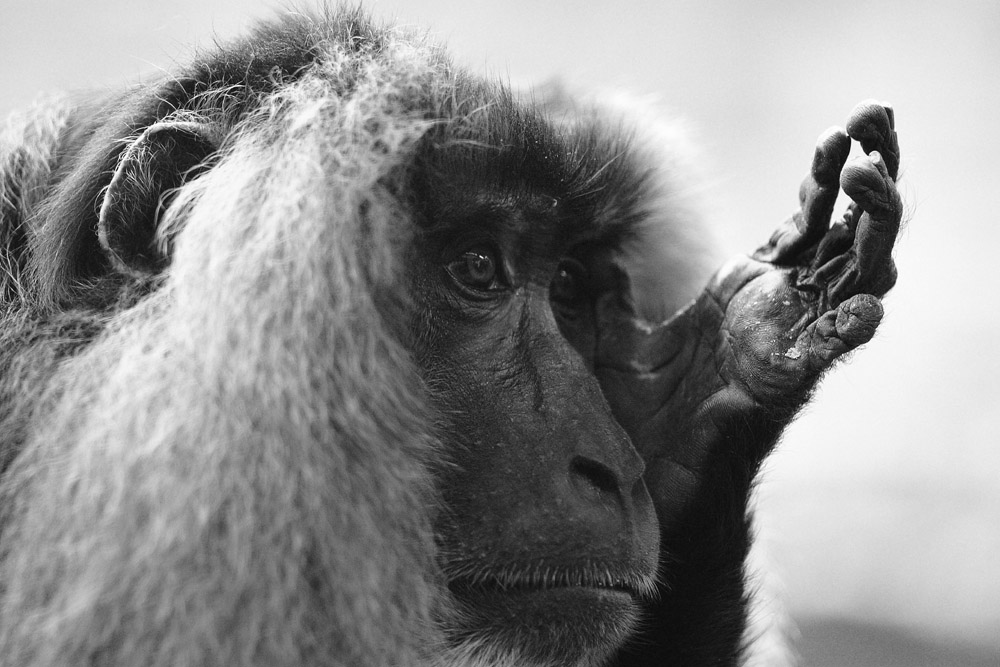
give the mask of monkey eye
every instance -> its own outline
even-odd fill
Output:
[[[480,291],[491,291],[503,288],[498,275],[498,261],[495,250],[485,246],[476,246],[465,251],[454,260],[447,264],[446,269],[453,279],[465,286]]]
[[[586,284],[588,276],[586,268],[578,261],[571,259],[565,259],[560,262],[550,285],[550,299],[557,304],[568,307],[578,307],[586,295]]]

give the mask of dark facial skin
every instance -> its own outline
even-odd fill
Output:
[[[586,362],[560,332],[558,299],[572,299],[579,264],[568,257],[578,239],[560,226],[558,207],[551,197],[523,193],[516,198],[473,202],[456,217],[436,220],[419,254],[430,259],[422,265],[417,293],[421,311],[434,314],[417,325],[418,357],[455,440],[447,444],[452,464],[439,473],[445,509],[437,524],[449,586],[470,616],[463,632],[499,634],[540,657],[604,651],[622,642],[632,629],[642,600],[652,589],[659,539],[652,503],[642,477],[644,464],[611,410]]]

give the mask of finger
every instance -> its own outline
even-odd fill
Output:
[[[827,312],[806,328],[798,338],[794,347],[785,355],[796,358],[803,357],[807,359],[811,371],[819,373],[829,367],[835,359],[871,340],[883,316],[883,308],[878,298],[869,294],[857,294],[842,303],[835,309]]]
[[[798,255],[812,246],[821,239],[827,230],[839,190],[839,176],[850,150],[850,139],[843,129],[835,127],[827,130],[818,139],[810,171],[801,184],[799,194],[800,210],[777,230],[767,244],[755,253],[754,259],[776,263],[793,263]]]
[[[840,187],[840,174],[850,152],[851,142],[846,132],[842,128],[834,127],[829,129],[819,138],[810,172],[800,188],[800,201],[802,212],[803,232],[810,241],[817,241],[827,230]]]
[[[898,138],[894,124],[894,113],[890,104],[868,100],[857,105],[850,113],[847,128],[849,136],[860,143],[865,153],[879,152],[885,162],[892,181],[897,179],[900,157]]]
[[[858,222],[851,261],[831,284],[829,292],[832,306],[854,294],[869,292],[881,297],[895,282],[895,270],[891,254],[902,217],[902,201],[886,163],[878,152],[873,152],[865,158],[858,158],[845,167],[841,175],[841,184],[844,190],[854,201],[863,212]]]

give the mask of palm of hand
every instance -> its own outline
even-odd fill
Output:
[[[723,457],[754,471],[782,429],[804,402],[822,373],[841,355],[870,340],[883,314],[879,298],[891,288],[896,278],[891,252],[902,215],[901,200],[894,184],[900,158],[891,109],[867,102],[853,110],[847,131],[834,129],[821,136],[810,172],[800,190],[801,209],[752,256],[736,258],[720,269],[698,299],[668,321],[654,325],[636,318],[624,290],[604,294],[597,302],[598,342],[595,368],[614,413],[631,436],[647,464],[646,480],[663,520],[680,513],[694,499],[708,469]],[[841,220],[828,224],[840,186],[854,200]],[[846,163],[851,136],[859,141],[867,155]]]

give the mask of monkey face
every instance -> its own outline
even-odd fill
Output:
[[[419,238],[412,345],[445,425],[447,459],[437,472],[444,503],[435,523],[444,573],[463,613],[452,638],[519,647],[536,659],[603,654],[614,649],[630,634],[639,618],[642,599],[652,592],[658,556],[659,534],[650,497],[642,478],[644,465],[626,433],[615,420],[592,371],[594,298],[601,290],[598,270],[589,268],[598,229],[592,212],[563,205],[567,193],[522,186],[506,189],[503,180],[472,184],[462,173],[443,174],[424,210],[426,230]]]

